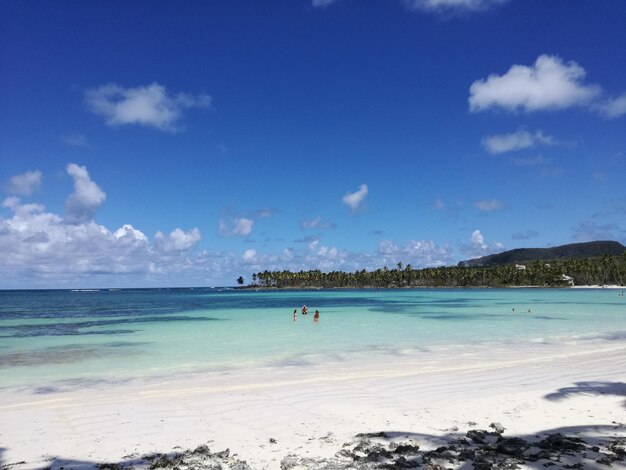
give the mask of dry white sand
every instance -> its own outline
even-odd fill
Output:
[[[463,434],[472,427],[486,429],[491,422],[501,422],[507,434],[531,438],[542,431],[581,432],[581,436],[603,436],[626,435],[626,429],[609,425],[626,421],[626,343],[619,341],[597,341],[565,346],[543,345],[522,350],[507,346],[496,350],[478,349],[463,355],[441,355],[424,362],[418,357],[391,356],[384,359],[322,365],[200,374],[164,380],[113,384],[49,394],[36,394],[7,390],[0,391],[0,463],[17,469],[53,466],[69,468],[101,462],[114,462],[152,452],[166,452],[207,443],[213,452],[228,448],[255,468],[278,468],[282,458],[291,453],[308,457],[331,456],[358,432],[382,431],[418,437],[422,446],[437,445],[447,436]]]

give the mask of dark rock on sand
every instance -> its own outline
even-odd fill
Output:
[[[415,454],[419,451],[419,447],[418,445],[406,444],[399,444],[395,446],[393,450],[395,454]]]
[[[528,442],[523,439],[514,437],[512,438],[506,438],[500,437],[497,442],[496,451],[499,453],[512,456],[519,458],[524,458],[524,452],[531,446]]]
[[[356,436],[354,437],[363,438],[387,438],[389,437],[386,433],[381,431],[382,432],[368,433],[362,433],[356,434]]]
[[[488,426],[495,430],[495,432],[500,434],[504,433],[505,429],[501,424],[496,422],[493,422]]]
[[[565,436],[559,433],[555,433],[550,435],[536,444],[538,447],[552,451],[560,451],[558,452],[573,451],[578,452],[586,449],[584,442],[581,438]]]

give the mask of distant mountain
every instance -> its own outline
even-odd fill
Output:
[[[617,241],[594,241],[592,242],[568,244],[550,248],[523,248],[515,249],[474,259],[462,261],[458,263],[458,267],[481,266],[489,266],[528,262],[538,260],[561,260],[577,258],[586,258],[605,255],[621,255],[626,251],[626,247]]]

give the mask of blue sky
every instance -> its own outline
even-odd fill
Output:
[[[456,264],[459,260],[518,247],[540,247],[600,239],[626,240],[626,5],[623,1],[543,0],[325,0],[148,2],[1,1],[0,6],[0,281],[0,288],[232,285],[236,277],[267,269],[374,269],[399,262],[419,267]]]

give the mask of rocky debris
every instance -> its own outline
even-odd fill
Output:
[[[368,433],[362,433],[356,434],[356,436],[354,437],[363,438],[389,438],[389,437],[385,432],[381,431],[382,432]]]
[[[491,428],[495,430],[495,432],[500,434],[504,433],[505,429],[501,424],[496,422],[492,422],[489,426]]]
[[[447,443],[434,449],[422,449],[416,440],[410,439],[393,438],[384,432],[364,433],[356,435],[354,440],[343,444],[332,458],[314,458],[290,454],[280,461],[280,470],[350,470],[405,469],[417,468],[429,470],[467,469],[484,470],[516,470],[525,467],[554,469],[623,468],[626,460],[626,438],[614,438],[601,442],[588,443],[580,437],[554,433],[538,436],[536,441],[517,437],[507,437],[503,435],[504,428],[497,423],[492,423],[492,431],[472,429],[465,434]],[[98,466],[99,470],[253,470],[248,464],[230,453],[229,449],[219,452],[212,452],[206,444],[195,449],[167,454],[154,454],[116,463],[103,463]],[[330,433],[320,439],[331,441],[335,437]],[[1,470],[8,470],[6,465]],[[270,443],[276,440],[269,438]]]
[[[102,463],[98,465],[98,470],[127,470],[137,468],[155,470],[159,469],[170,470],[252,470],[250,466],[245,462],[238,459],[231,454],[229,449],[219,452],[212,453],[207,445],[202,445],[193,450],[188,450],[181,452],[166,454],[155,454],[147,455],[135,460],[133,464],[123,462],[117,463]]]
[[[420,468],[431,470],[442,470],[466,468],[472,468],[476,470],[515,470],[531,466],[535,468],[575,469],[596,468],[598,464],[616,467],[615,462],[624,462],[626,458],[626,439],[615,439],[596,445],[591,445],[579,437],[565,435],[558,433],[547,434],[536,442],[517,437],[506,437],[502,435],[503,428],[495,423],[491,431],[476,429],[469,430],[466,435],[444,446],[429,450],[421,449],[415,440],[395,442],[383,433],[369,433],[357,435],[354,442],[344,444],[332,459],[311,459],[291,455],[281,461],[281,470],[344,470],[397,469]]]

